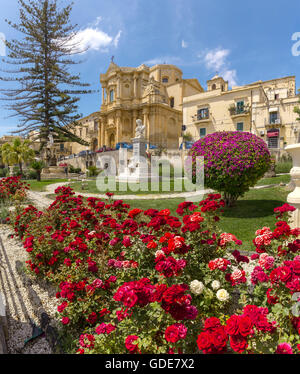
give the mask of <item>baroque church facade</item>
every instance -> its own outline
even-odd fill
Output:
[[[174,65],[156,65],[150,68],[143,64],[137,68],[127,67],[120,67],[112,61],[105,75],[101,73],[100,80],[102,88],[102,105],[99,114],[98,143],[99,147],[106,146],[113,148],[119,142],[130,142],[135,135],[136,120],[141,119],[146,128],[145,136],[148,143],[170,149],[178,149],[178,143],[182,128],[182,107],[183,97],[204,92],[197,79],[186,80],[182,79],[182,71]]]

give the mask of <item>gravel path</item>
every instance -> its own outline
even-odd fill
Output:
[[[32,328],[30,324],[30,320],[34,321],[36,325],[39,325],[40,314],[45,311],[51,318],[51,325],[55,316],[58,301],[55,296],[55,291],[52,287],[41,281],[36,281],[36,279],[31,279],[25,271],[25,267],[26,253],[20,241],[9,236],[14,233],[7,225],[0,225],[0,291],[5,298],[8,323],[8,332],[9,336],[7,341],[8,353],[13,354],[19,353],[26,354],[46,354],[51,353],[51,349],[45,337],[40,337],[24,346],[24,340],[32,337]]]
[[[160,199],[183,198],[189,199],[192,201],[198,201],[203,198],[203,195],[215,192],[211,189],[205,189],[201,191],[186,192],[174,193],[167,194],[167,193],[162,194],[130,195],[114,195],[112,199],[131,200],[155,200]],[[30,191],[29,196],[32,200],[37,202],[40,201],[40,206],[44,207],[50,205],[52,201],[45,195],[54,194],[55,189],[60,186],[69,185],[72,187],[72,182],[60,182],[62,183],[57,183],[46,186],[46,192],[34,192]],[[106,198],[106,194],[102,194],[79,192],[75,193],[87,197],[91,197]],[[263,189],[267,188],[278,187],[280,184],[272,184],[268,185],[256,186],[249,188],[252,189]]]

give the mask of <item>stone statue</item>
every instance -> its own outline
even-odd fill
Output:
[[[135,131],[135,137],[141,139],[142,137],[143,139],[145,135],[144,133],[145,129],[145,125],[143,125],[142,120],[138,119],[137,118],[136,123],[137,125]]]
[[[49,141],[49,144],[52,145],[54,144],[54,141],[52,133],[51,135],[50,133],[48,137]]]

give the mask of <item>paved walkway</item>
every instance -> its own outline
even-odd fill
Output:
[[[39,326],[41,313],[46,312],[51,318],[53,322],[57,325],[56,315],[57,307],[59,300],[55,297],[57,290],[42,280],[37,281],[29,276],[25,271],[25,261],[27,258],[27,254],[22,245],[22,242],[15,238],[10,238],[14,233],[12,229],[7,225],[0,225],[0,292],[3,296],[8,324],[8,332],[7,343],[8,353],[12,354],[16,353],[31,354],[47,354],[52,353],[51,348],[45,337],[41,337],[25,346],[24,341],[32,336],[32,327],[30,321],[32,321]]]

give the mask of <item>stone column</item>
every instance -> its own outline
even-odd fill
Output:
[[[116,144],[122,140],[123,139],[120,139],[122,133],[121,124],[121,112],[117,112],[116,117]]]
[[[132,128],[132,136],[134,139],[135,135],[136,122],[137,118],[137,112],[135,109],[133,112],[132,119],[133,123]]]
[[[137,99],[137,75],[134,75],[134,99]]]
[[[119,76],[117,79],[117,86],[116,99],[120,99],[121,82],[119,81],[121,80]]]
[[[143,123],[146,127],[146,133],[145,137],[147,142],[149,143],[150,141],[150,134],[149,117],[149,112],[148,110],[144,110],[143,113]],[[147,147],[148,149],[148,144]]]
[[[101,121],[101,145],[102,147],[105,143],[105,127],[106,123],[103,121]]]
[[[290,172],[291,177],[296,187],[287,197],[287,202],[291,205],[297,209],[292,213],[291,226],[293,228],[300,228],[300,143],[291,145],[287,146],[285,149],[291,156],[293,160],[293,167]]]

